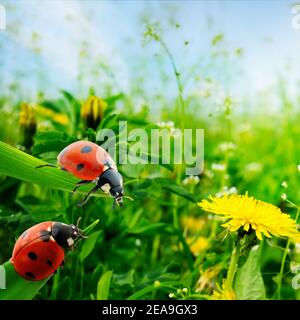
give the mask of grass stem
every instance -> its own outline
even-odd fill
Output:
[[[282,283],[284,272],[285,265],[287,256],[291,242],[291,241],[292,240],[288,239],[286,247],[284,251],[281,263],[280,271],[278,275],[278,280],[277,293],[277,297],[280,301],[281,297]],[[296,225],[299,217],[300,208],[298,205],[297,209],[296,218],[295,216]]]

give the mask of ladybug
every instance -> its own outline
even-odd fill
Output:
[[[66,250],[71,250],[79,238],[85,238],[80,229],[76,226],[72,224],[70,225],[59,222],[48,221],[40,223],[30,228],[23,232],[16,242],[13,251],[11,261],[16,272],[22,277],[28,280],[35,281],[43,280],[53,274],[63,263]]]
[[[80,206],[86,203],[90,195],[100,189],[105,193],[109,193],[115,200],[115,204],[122,206],[123,204],[123,196],[124,194],[122,177],[118,171],[116,165],[111,157],[103,148],[96,144],[88,141],[78,141],[69,145],[60,152],[57,158],[60,168],[69,172],[78,178],[83,180],[78,182],[73,190],[74,193],[81,185],[92,183],[96,184],[87,194],[79,205]],[[44,164],[35,168],[40,168],[45,166],[56,167],[50,164]]]

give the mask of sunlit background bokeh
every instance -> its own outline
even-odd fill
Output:
[[[291,21],[293,16],[291,10],[293,2],[287,1],[84,1],[1,1],[7,12],[7,29],[0,32],[0,52],[1,90],[11,95],[13,90],[16,99],[29,99],[34,101],[38,92],[43,91],[47,96],[56,97],[59,88],[75,91],[80,95],[85,96],[90,87],[97,88],[98,94],[107,95],[107,90],[130,93],[134,87],[138,87],[141,99],[151,99],[160,93],[163,84],[165,96],[173,96],[177,85],[169,76],[170,66],[156,43],[145,46],[143,38],[145,22],[158,23],[163,31],[165,41],[174,55],[185,84],[185,94],[200,94],[204,89],[201,80],[211,76],[227,94],[233,94],[239,99],[255,101],[263,95],[275,103],[267,104],[271,111],[276,110],[276,99],[270,92],[281,81],[286,81],[287,88],[293,93],[297,92],[299,85],[298,81],[300,42],[300,31],[292,28]],[[164,77],[168,80],[161,84]],[[250,104],[253,110],[255,104]],[[217,40],[213,46],[213,39]],[[18,91],[11,89],[17,87]]]

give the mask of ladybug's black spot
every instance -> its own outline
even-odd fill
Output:
[[[80,163],[79,165],[78,163],[76,169],[79,171],[84,168],[84,164]]]
[[[31,272],[27,272],[26,271],[25,276],[32,279],[35,279],[35,275]]]
[[[42,240],[42,241],[47,242],[50,240],[50,235],[51,235],[49,231],[45,230],[43,230],[40,232],[40,236]]]
[[[47,265],[51,267],[52,266],[52,262],[49,260],[46,261],[47,264],[49,264]]]
[[[21,237],[23,240],[26,236],[28,232],[26,231],[22,233],[24,234],[21,235]]]
[[[88,153],[92,151],[92,147],[88,146],[85,146],[81,148],[81,153]]]
[[[37,260],[37,256],[36,253],[31,251],[31,252],[28,253],[28,257],[32,260],[34,261]]]

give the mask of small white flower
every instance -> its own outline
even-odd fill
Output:
[[[165,127],[166,125],[166,123],[162,121],[160,122],[155,123],[157,124],[157,126],[161,127]]]
[[[284,194],[281,194],[281,199],[284,201],[286,201],[288,197],[286,193],[282,193]]]
[[[187,177],[183,180],[182,184],[183,182],[183,185],[195,185],[199,183],[200,179],[198,176],[195,176],[191,175]]]
[[[224,164],[212,163],[211,168],[212,170],[217,171],[225,171],[226,167]]]
[[[297,167],[298,172],[300,172],[300,164],[298,164]]]
[[[287,181],[283,181],[281,184],[282,187],[286,189],[288,188],[288,184]]]
[[[170,129],[170,134],[174,137],[181,137],[182,134],[180,129],[172,127]]]
[[[237,194],[238,192],[237,188],[234,186],[233,186],[229,188],[227,186],[223,186],[225,187],[215,195],[218,197],[221,197],[225,195]]]
[[[187,289],[186,287],[182,289],[182,292],[186,294],[188,293],[188,287]]]
[[[224,142],[220,144],[219,144],[217,148],[219,150],[222,152],[231,151],[235,150],[237,148],[236,144],[235,144],[231,142]]]
[[[172,121],[167,121],[165,125],[170,128],[174,128],[174,122]]]
[[[169,298],[175,298],[175,294],[173,293],[169,293]]]

